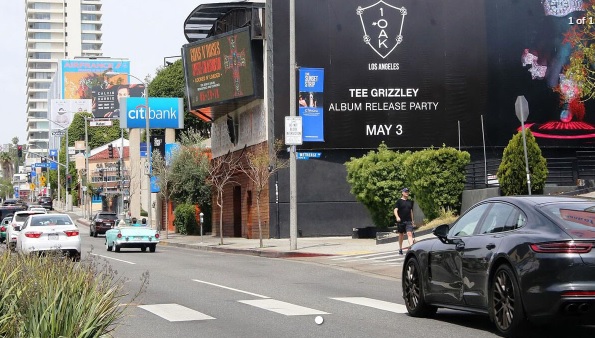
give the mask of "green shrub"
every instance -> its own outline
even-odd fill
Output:
[[[351,192],[368,210],[374,223],[378,227],[383,228],[394,225],[395,219],[393,210],[396,202],[401,196],[401,188],[407,186],[403,162],[412,154],[409,152],[402,153],[390,150],[383,142],[379,147],[377,151],[372,151],[360,158],[352,158],[345,164],[347,171],[347,180],[351,187]]]
[[[174,213],[174,224],[178,233],[186,235],[189,234],[195,234],[197,229],[199,229],[198,223],[196,219],[196,210],[194,205],[188,204],[180,204],[175,208]]]
[[[461,198],[466,179],[465,174],[465,167],[470,161],[470,154],[467,152],[461,152],[454,148],[444,146],[441,148],[430,148],[415,152],[405,160],[404,167],[412,194],[427,218],[431,220],[439,216],[441,208],[455,210],[459,211],[461,204]]]
[[[522,132],[520,130],[510,141],[504,151],[502,161],[497,171],[497,175],[501,190],[504,195],[524,195],[528,194],[528,190],[527,181]],[[547,161],[543,156],[535,138],[530,130],[526,128],[526,134],[527,154],[531,179],[531,193],[542,194],[548,174]]]
[[[50,254],[46,256],[26,255],[11,255],[6,251],[0,257],[0,336],[5,337],[99,337],[113,331],[121,319],[127,306],[121,306],[121,300],[127,295],[124,291],[125,280],[115,278],[115,272],[106,264],[99,264],[97,260],[74,263],[58,254]],[[141,291],[146,287],[146,278],[142,284]],[[136,298],[139,294],[131,298]]]

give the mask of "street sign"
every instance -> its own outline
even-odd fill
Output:
[[[44,163],[34,163],[32,164],[33,168],[48,168],[50,167],[50,163],[46,162]]]
[[[47,184],[46,183],[47,180],[45,176],[40,176],[39,179],[41,184],[39,185],[43,186]]]
[[[65,130],[55,130],[57,131],[52,131],[52,136],[63,136],[67,133],[66,132]]]
[[[311,158],[320,158],[321,156],[321,152],[297,152],[296,155],[297,156],[296,159],[301,160],[307,160]]]
[[[103,126],[112,126],[112,121],[110,120],[91,120],[90,122],[90,126],[92,127]]]
[[[515,103],[515,113],[520,122],[525,123],[529,115],[529,109],[528,102],[524,96],[518,96]]]
[[[302,145],[303,141],[302,136],[302,116],[285,116],[285,145]]]

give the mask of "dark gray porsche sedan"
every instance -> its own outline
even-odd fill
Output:
[[[569,197],[537,196],[517,196],[489,198],[473,206],[451,225],[444,224],[434,229],[435,238],[415,243],[405,257],[402,279],[403,296],[409,315],[416,317],[427,317],[433,315],[441,307],[488,314],[501,336],[514,336],[524,329],[529,321],[536,324],[546,323],[553,319],[558,320],[567,319],[583,324],[595,324],[595,200]]]

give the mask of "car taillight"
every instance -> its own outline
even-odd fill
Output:
[[[580,254],[589,253],[593,247],[593,243],[567,242],[548,242],[550,243],[545,243],[531,244],[530,246],[533,251],[539,253],[576,253]]]
[[[26,234],[25,232],[25,236],[29,238],[39,238],[42,234],[42,232],[27,232]]]
[[[155,238],[159,238],[160,237],[159,233],[156,233],[155,236]]]
[[[562,294],[563,297],[594,297],[595,295],[595,291],[567,291]]]
[[[120,233],[118,233],[117,236],[117,238],[122,238],[122,234]]]
[[[3,225],[1,228],[0,226],[0,231],[3,232],[7,231],[6,230],[6,229]]]
[[[79,231],[77,230],[67,230],[63,232],[67,235],[67,237],[79,236],[77,235],[79,235]]]

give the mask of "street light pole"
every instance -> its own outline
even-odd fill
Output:
[[[296,150],[295,145],[290,145],[290,152],[290,206],[290,250],[297,250],[297,175]],[[290,18],[289,25],[289,62],[290,74],[289,78],[290,102],[290,116],[296,116],[296,81],[295,68],[296,64],[295,59],[295,0],[290,0],[289,5],[289,14]]]

